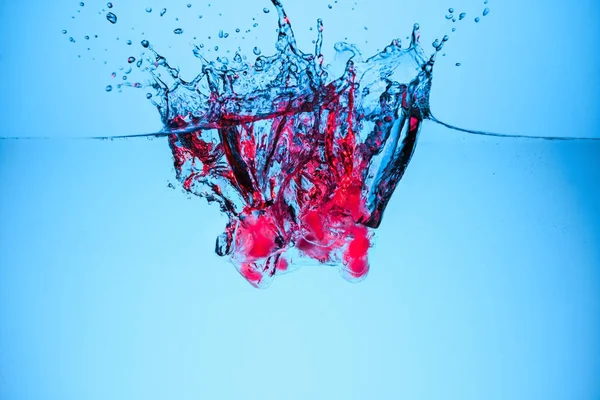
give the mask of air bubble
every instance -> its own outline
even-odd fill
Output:
[[[187,6],[187,8],[191,8],[192,6],[192,4],[188,3]]]
[[[481,18],[477,17],[474,19],[475,23],[477,23],[481,20],[479,19]]]
[[[454,13],[454,9],[453,8],[449,8],[448,11],[450,13]]]
[[[183,29],[179,28],[176,28],[173,32],[178,35],[182,34],[183,33]]]
[[[117,21],[117,17],[114,13],[110,12],[106,14],[106,19],[113,24],[115,24]]]
[[[113,3],[112,2],[108,2],[107,5],[108,8],[112,8],[113,7]]]
[[[63,28],[62,33],[63,34],[67,34],[67,30],[64,30]]]
[[[107,93],[108,92],[112,91],[112,89],[113,89],[111,85],[107,85],[105,89]]]
[[[84,5],[84,2],[80,2],[79,5],[82,7],[84,7],[85,3]]]
[[[260,56],[261,52],[260,48],[256,47],[253,48],[253,53],[258,56],[259,54]]]
[[[86,35],[84,38],[87,40],[89,40],[89,36]]]
[[[148,40],[143,40],[142,39],[141,44],[144,48],[148,48],[149,44]]]
[[[461,66],[461,63],[457,63],[455,64],[457,67]]]
[[[132,43],[132,41],[131,40],[127,40],[126,44],[129,45],[133,44]]]
[[[263,11],[266,15],[267,14],[271,11],[266,7],[264,9],[263,7]]]
[[[129,57],[127,61],[129,62],[127,63],[131,63],[135,62],[135,57],[131,56],[132,57]]]

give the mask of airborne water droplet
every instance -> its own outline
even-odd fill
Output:
[[[128,63],[132,63],[135,62],[135,57],[132,56],[128,58]]]
[[[106,14],[106,19],[113,24],[115,24],[117,21],[117,17],[114,13],[110,12]]]
[[[330,4],[328,4],[328,8],[331,9],[332,9],[332,5]]]
[[[450,8],[448,9],[449,13],[454,13],[454,9],[452,8]]]
[[[461,66],[461,63],[457,63],[455,64],[457,67]]]
[[[188,3],[187,6],[187,8],[191,8],[192,6],[192,4]]]
[[[75,43],[75,39],[72,37],[70,37],[69,40],[70,42]]]
[[[79,5],[82,7],[85,5],[84,2],[80,2]]]
[[[466,12],[465,14],[464,12],[459,15],[459,20],[461,20],[465,18],[466,16]]]
[[[108,8],[112,8],[113,6],[112,2],[108,2],[107,5]]]
[[[132,41],[131,40],[127,40],[126,44],[129,45],[133,44],[132,43]]]
[[[148,13],[151,13],[152,12],[152,8],[150,7],[148,7],[144,10]]]
[[[105,89],[108,93],[109,92],[112,91],[112,87],[111,85],[107,85]]]
[[[146,96],[147,100],[148,99],[152,98],[152,94],[151,93],[147,93]]]
[[[176,28],[173,32],[178,35],[182,34],[183,33],[183,29],[179,28]]]
[[[163,8],[160,13],[161,18],[163,16],[164,16],[167,11],[167,9],[165,8]]]
[[[62,32],[62,34],[66,34],[67,32],[68,31],[63,29]]]
[[[489,14],[490,10],[489,8],[485,8],[483,12],[483,16],[487,16]]]
[[[143,40],[142,39],[141,44],[144,48],[146,48],[150,45],[149,44],[148,40]]]
[[[268,13],[271,11],[266,7],[264,9],[263,7],[263,12],[267,14]]]
[[[260,48],[256,47],[253,48],[253,53],[258,56],[259,54],[260,56],[261,52]]]
[[[481,20],[479,19],[481,18],[477,17],[474,19],[475,23],[477,23]]]
[[[220,30],[218,34],[219,39],[220,38],[223,38],[224,35],[223,30]]]
[[[86,35],[84,38],[87,40],[89,40],[89,36]]]

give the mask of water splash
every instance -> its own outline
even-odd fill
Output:
[[[433,55],[427,58],[419,43],[419,25],[414,26],[409,44],[403,48],[400,39],[395,39],[381,52],[365,60],[354,45],[337,43],[334,50],[345,62],[339,74],[330,78],[322,56],[323,22],[318,20],[314,53],[306,53],[298,48],[290,21],[280,1],[271,0],[279,17],[275,55],[265,56],[256,48],[253,63],[237,53],[231,62],[224,57],[209,62],[198,45],[193,52],[202,64],[201,73],[188,82],[149,44],[151,54],[148,58],[156,92],[152,99],[160,113],[173,155],[177,177],[186,191],[216,203],[229,218],[225,232],[217,238],[216,253],[229,257],[240,273],[254,286],[267,287],[276,275],[295,269],[304,260],[311,259],[321,264],[337,266],[345,280],[358,281],[366,277],[369,267],[367,257],[373,232],[381,223],[385,209],[414,152],[422,121],[429,116],[429,96],[435,59],[448,37],[436,43]],[[167,76],[172,82],[164,83]]]

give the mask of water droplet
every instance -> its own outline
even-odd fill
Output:
[[[191,8],[192,6],[192,4],[188,3],[187,6],[187,8]]]
[[[456,29],[454,26],[452,29],[452,32],[455,32],[456,30]]]
[[[198,18],[201,19],[204,17],[201,15],[199,15]]]
[[[219,46],[214,46],[214,50],[217,51],[219,50]]]
[[[128,63],[132,63],[135,62],[135,57],[132,56],[128,58]]]
[[[62,34],[66,34],[67,32],[68,31],[63,29],[62,32]]]
[[[489,8],[485,8],[483,12],[483,16],[487,16],[489,14],[490,10]]]
[[[107,85],[105,89],[108,93],[109,92],[112,91],[112,87],[111,85]]]
[[[112,74],[111,72],[111,77],[114,78],[116,77],[116,73],[114,71]]]
[[[127,76],[124,75],[122,78],[122,80],[125,80],[123,81],[127,80]]]
[[[136,65],[138,68],[141,67],[142,63],[142,59],[141,59],[137,61]]]
[[[240,32],[240,29],[238,28],[236,28],[235,32],[238,33]]]
[[[69,37],[69,41],[73,43],[75,43],[75,39],[73,37]]]
[[[260,48],[256,47],[253,48],[253,53],[258,56],[259,54],[260,56],[261,52]]]
[[[84,2],[80,2],[79,5],[82,7],[85,5]]]
[[[178,35],[182,34],[183,33],[183,29],[179,28],[176,28],[173,32]]]
[[[266,7],[264,9],[263,7],[263,12],[267,14],[268,13],[271,11]]]
[[[223,38],[226,38],[230,35],[229,34],[225,32]]]
[[[461,63],[457,63],[455,64],[457,67],[461,66]]]
[[[477,23],[481,20],[479,19],[481,18],[477,17],[473,20]]]
[[[448,20],[453,19],[453,14],[448,14],[444,17]]]
[[[236,53],[235,57],[234,55],[234,61],[240,63],[242,62],[242,58],[240,54],[239,53]]]
[[[219,38],[223,38],[224,34],[222,30],[220,30],[218,34],[218,36]]]
[[[484,0],[484,4],[488,4],[488,0]]]
[[[147,100],[148,99],[152,98],[152,94],[151,93],[147,93],[146,96]]]
[[[89,40],[89,36],[86,35],[84,38],[87,40]]]
[[[257,28],[255,27],[258,27],[258,23],[255,23],[254,22],[253,27]]]
[[[461,20],[465,18],[466,16],[466,12],[465,14],[464,12],[459,15],[459,20]]]
[[[449,13],[454,13],[454,9],[452,8],[450,8],[448,9]]]
[[[146,48],[150,45],[149,44],[148,40],[143,40],[142,39],[141,44],[144,48]]]
[[[107,5],[108,8],[112,8],[113,6],[112,2],[108,2]]]
[[[126,44],[129,45],[133,44],[132,43],[132,41],[131,40],[127,40]]]
[[[328,4],[328,8],[331,9],[332,9],[332,5],[330,4]]]
[[[115,24],[117,21],[117,17],[114,13],[110,12],[106,14],[106,19],[113,24]]]
[[[148,13],[151,13],[152,12],[152,8],[150,7],[148,7],[144,10]]]
[[[163,8],[160,13],[161,18],[163,16],[164,16],[167,11],[167,9],[165,8]]]

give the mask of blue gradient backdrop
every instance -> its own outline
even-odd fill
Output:
[[[226,224],[216,208],[166,186],[175,177],[166,140],[87,141],[65,140],[59,137],[142,133],[160,130],[159,116],[140,90],[106,93],[104,87],[129,55],[139,55],[141,37],[149,39],[189,76],[198,71],[191,55],[192,35],[213,47],[219,28],[232,35],[219,46],[261,47],[266,54],[272,52],[276,25],[275,13],[263,14],[267,1],[220,0],[213,4],[146,1],[113,1],[118,23],[111,26],[99,12],[106,3],[88,0],[83,8],[76,1],[0,0],[1,136],[52,136],[56,140],[0,141],[0,398],[4,400],[207,399],[446,399],[600,400],[600,145],[589,142],[555,142],[485,138],[460,134],[426,121],[413,161],[389,206],[371,255],[371,274],[362,284],[349,284],[333,269],[308,267],[277,279],[267,291],[254,290],[228,263],[214,254],[214,239]],[[444,16],[449,6],[468,13],[436,66],[431,102],[436,117],[465,127],[531,135],[600,137],[598,54],[600,5],[595,1],[490,0],[491,13],[476,25],[472,19],[485,8],[480,0],[336,2],[289,1],[285,5],[302,47],[310,49],[316,17],[325,19],[325,48],[346,37],[370,55],[396,37],[406,37],[414,22],[420,22],[425,45],[452,28]],[[251,26],[253,16],[260,26],[241,43],[231,32]],[[163,6],[169,10],[162,20],[157,13]],[[182,36],[171,33],[178,26],[185,30]],[[95,42],[82,36],[99,34]]]

